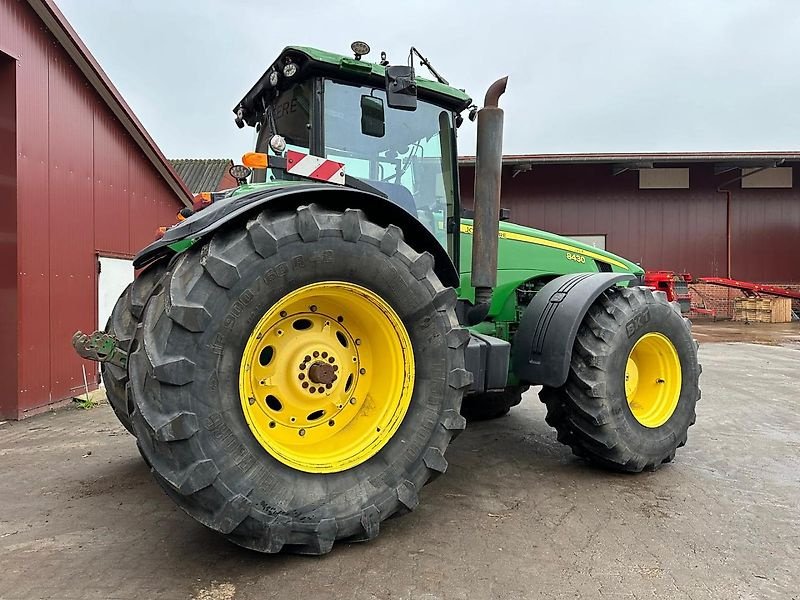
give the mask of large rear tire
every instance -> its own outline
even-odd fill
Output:
[[[432,257],[408,247],[398,227],[382,228],[368,221],[360,210],[330,211],[311,205],[286,214],[264,212],[241,228],[221,231],[206,243],[179,256],[146,307],[129,363],[134,427],[141,450],[161,487],[185,512],[238,545],[262,552],[327,553],[336,540],[360,541],[375,538],[385,518],[416,508],[420,487],[448,468],[444,453],[452,437],[466,426],[459,412],[463,392],[472,380],[463,363],[468,334],[455,319],[455,290],[443,287],[434,273]],[[353,401],[335,402],[344,389]],[[338,302],[341,293],[351,300]]]
[[[106,325],[105,331],[115,336],[121,349],[129,353],[131,342],[146,302],[159,281],[166,271],[166,261],[161,261],[145,269],[124,291],[116,303]],[[120,422],[128,432],[133,433],[126,390],[128,379],[128,370],[108,363],[101,363],[101,374],[109,404]]]
[[[664,294],[643,287],[627,288],[614,287],[603,293],[591,307],[580,327],[574,346],[567,382],[560,388],[543,387],[539,397],[547,406],[547,423],[557,430],[559,441],[571,447],[574,454],[611,469],[630,472],[655,469],[673,459],[677,449],[686,443],[688,429],[695,421],[695,406],[700,397],[699,378],[701,370],[697,357],[697,344],[692,338],[690,321],[682,317],[676,304],[671,305]]]

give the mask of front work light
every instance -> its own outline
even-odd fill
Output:
[[[367,55],[370,51],[370,46],[366,42],[360,41],[356,41],[351,44],[351,49],[354,54],[355,60],[360,60],[362,56]]]
[[[283,74],[286,78],[290,78],[294,76],[297,72],[297,64],[293,62],[288,62],[283,68]]]
[[[229,170],[230,175],[236,179],[240,183],[245,181],[251,174],[253,170],[249,167],[244,165],[233,165]]]

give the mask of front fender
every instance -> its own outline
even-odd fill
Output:
[[[607,289],[620,282],[637,279],[634,273],[579,273],[560,276],[544,286],[534,297],[526,309],[513,342],[512,351],[512,371],[524,383],[560,387],[566,382],[575,338],[580,325],[593,302]]]
[[[206,237],[225,225],[238,220],[244,220],[266,208],[276,211],[292,210],[302,205],[314,203],[335,210],[343,211],[348,208],[362,209],[369,220],[381,226],[396,225],[403,230],[405,241],[418,252],[430,252],[434,259],[434,271],[444,285],[456,288],[459,284],[458,272],[448,254],[432,233],[417,219],[404,209],[382,196],[365,191],[329,184],[309,183],[257,190],[247,194],[221,199],[168,230],[162,237],[139,252],[134,260],[134,267],[138,269],[173,251],[172,246],[183,241],[196,241]]]

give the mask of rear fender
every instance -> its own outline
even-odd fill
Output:
[[[459,287],[459,280],[457,270],[446,251],[431,232],[417,219],[401,207],[382,196],[365,191],[328,184],[309,183],[255,191],[251,193],[219,200],[170,229],[162,237],[139,252],[134,260],[134,266],[138,269],[174,251],[170,247],[183,241],[197,241],[210,235],[222,227],[232,223],[245,221],[265,209],[280,211],[292,210],[300,206],[313,203],[334,210],[344,211],[348,208],[362,209],[370,221],[384,227],[393,224],[401,228],[406,242],[418,252],[428,251],[434,258],[434,271],[445,286]]]
[[[534,297],[526,309],[512,344],[512,371],[521,381],[530,384],[560,387],[566,382],[574,343],[578,329],[593,302],[607,289],[618,283],[637,279],[633,273],[577,273],[558,277],[544,286]]]

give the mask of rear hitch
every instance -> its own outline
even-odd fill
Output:
[[[72,344],[78,355],[85,359],[103,363],[108,363],[119,367],[123,369],[127,369],[128,353],[119,347],[119,342],[114,335],[101,331],[96,331],[89,335],[77,330],[72,339]]]

